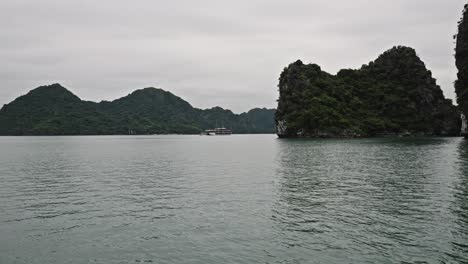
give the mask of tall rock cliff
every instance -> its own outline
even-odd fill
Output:
[[[281,137],[329,137],[370,136],[394,134],[447,135],[458,135],[460,128],[460,120],[457,108],[453,106],[451,100],[445,99],[442,91],[413,48],[399,46],[385,52],[376,60],[358,70],[342,70],[336,75],[332,75],[325,72],[316,64],[307,65],[297,61],[289,65],[281,74],[279,82],[279,91],[280,95],[276,115],[277,134]]]
[[[464,116],[462,121],[464,121],[462,134],[466,135],[467,137],[468,133],[466,122],[466,117],[468,117],[468,5],[465,5],[462,18],[459,23],[458,28],[458,32],[456,46],[456,52],[455,56],[456,60],[456,65],[458,69],[458,79],[455,84],[455,88],[457,96],[457,100],[458,104],[461,108]]]

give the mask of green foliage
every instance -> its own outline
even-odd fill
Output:
[[[281,74],[279,82],[280,97],[276,114],[276,121],[278,125],[278,135],[286,137],[313,136],[351,136],[355,135],[370,136],[385,134],[414,133],[432,135],[455,135],[460,127],[459,114],[456,107],[452,105],[451,101],[444,98],[442,91],[414,50],[406,47],[395,47],[380,56],[376,61],[372,62],[358,70],[341,70],[334,76],[322,71],[319,66],[314,64],[304,65],[300,60],[289,65]]]
[[[206,129],[222,126],[232,129],[234,133],[274,133],[274,109],[254,109],[246,113],[238,115],[219,107],[203,110],[192,107],[189,103],[166,91],[154,88],[147,88],[136,91],[127,96],[111,102],[104,101],[99,103],[83,101],[63,87],[58,84],[43,86],[33,90],[27,94],[18,98],[0,110],[0,135],[91,135],[134,134],[197,134]]]

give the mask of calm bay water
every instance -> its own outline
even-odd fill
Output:
[[[468,263],[468,141],[458,138],[321,140],[281,140],[272,135],[235,135],[222,137],[182,136],[36,137],[0,137],[0,263],[289,263]]]

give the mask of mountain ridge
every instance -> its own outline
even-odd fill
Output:
[[[136,90],[129,94],[111,101],[105,101],[95,102],[82,100],[62,85],[57,83],[49,85],[40,86],[17,98],[0,109],[0,135],[72,135],[137,134],[166,134],[170,133],[195,134],[212,127],[217,123],[221,123],[230,128],[236,133],[274,133],[274,109],[258,108],[236,115],[232,111],[217,107],[202,110],[194,107],[188,102],[170,92],[159,88],[149,87]],[[253,122],[260,113],[267,118],[271,117],[269,122]]]

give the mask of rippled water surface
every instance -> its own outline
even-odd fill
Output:
[[[468,263],[468,141],[458,138],[323,140],[281,140],[272,135],[235,135],[222,137],[183,136],[95,137],[0,137],[0,263],[287,263]]]

